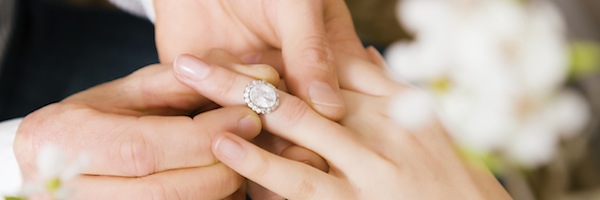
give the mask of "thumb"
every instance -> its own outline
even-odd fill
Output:
[[[76,94],[64,100],[66,102],[82,104],[104,112],[138,116],[154,114],[163,115],[170,115],[189,114],[200,108],[207,107],[212,104],[205,98],[190,88],[178,82],[173,75],[171,66],[156,64],[145,67],[125,77],[97,86]]]
[[[280,1],[279,10],[284,12],[278,12],[277,29],[281,37],[283,58],[286,66],[283,72],[286,81],[286,85],[291,92],[309,104],[315,110],[326,117],[333,119],[341,119],[345,113],[344,103],[341,97],[335,69],[333,63],[334,57],[330,49],[329,41],[327,39],[323,16],[323,3],[320,1]]]

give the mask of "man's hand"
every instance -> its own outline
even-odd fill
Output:
[[[215,109],[195,115],[200,111],[211,109],[216,106],[196,92],[175,79],[171,66],[161,65],[153,65],[144,68],[127,77],[92,88],[74,95],[60,102],[45,107],[27,116],[23,121],[18,131],[14,146],[16,156],[22,171],[28,180],[37,179],[35,161],[40,146],[49,143],[57,144],[72,156],[81,152],[89,154],[92,158],[90,166],[83,171],[85,175],[75,179],[76,192],[75,199],[112,199],[116,197],[126,199],[220,199],[230,196],[241,186],[243,179],[229,168],[217,161],[210,150],[213,135],[220,132],[229,131],[249,140],[255,137],[261,129],[260,119],[253,111],[244,106]],[[248,66],[222,64],[230,69],[257,79],[278,80],[278,74],[273,70],[262,65]],[[214,51],[204,59],[217,63],[231,62],[219,51]],[[240,193],[243,200],[244,193]]]
[[[155,0],[157,44],[161,62],[170,64],[179,54],[188,53],[201,57],[211,48],[223,48],[243,58],[246,63],[255,63],[264,55],[273,50],[282,50],[285,67],[279,65],[280,73],[285,79],[287,87],[291,92],[310,104],[319,113],[331,119],[340,119],[345,113],[344,105],[339,92],[339,86],[334,65],[334,52],[340,52],[367,59],[367,54],[363,48],[355,32],[349,12],[343,0],[311,0],[307,1],[277,0],[258,0],[254,1],[238,0],[209,1],[201,0]]]

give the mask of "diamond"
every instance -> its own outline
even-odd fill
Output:
[[[263,80],[254,80],[247,85],[244,94],[244,100],[249,107],[259,114],[267,114],[271,112],[278,106],[279,102],[277,90],[273,85]]]

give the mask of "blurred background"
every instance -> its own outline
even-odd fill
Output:
[[[599,68],[600,52],[598,46],[600,39],[600,1],[594,0],[547,0],[559,11],[566,30],[565,40],[568,44],[568,64],[571,71],[564,83],[565,87],[573,89],[581,93],[587,102],[590,115],[585,126],[574,137],[558,142],[552,158],[543,164],[535,167],[515,167],[511,169],[494,171],[515,199],[600,199],[600,134],[598,114],[600,107],[600,73]],[[405,43],[411,43],[416,37],[401,23],[408,21],[398,16],[405,16],[398,9],[397,4],[403,2],[395,0],[346,0],[352,13],[358,34],[365,43],[374,45],[383,51],[392,44],[401,41]],[[585,72],[577,73],[572,72],[576,65],[587,65]],[[394,54],[386,54],[387,60],[393,60]],[[435,13],[426,13],[420,16],[429,16],[434,17]],[[533,1],[511,1],[514,2],[537,2]],[[478,2],[476,1],[461,1],[466,2]]]
[[[0,16],[0,26],[4,29],[10,29],[10,38],[6,44],[0,43],[0,52],[3,56],[0,61],[0,121],[16,117],[21,117],[34,110],[50,103],[58,101],[74,93],[88,88],[126,75],[145,65],[158,62],[154,41],[153,26],[148,20],[131,15],[116,8],[106,1],[94,0],[0,0]],[[4,38],[7,31],[0,31],[0,38]],[[6,27],[10,19],[12,26]],[[9,12],[12,12],[12,18],[9,19]]]
[[[10,38],[0,44],[0,121],[16,117],[21,117],[43,106],[60,100],[74,93],[104,82],[124,76],[145,65],[158,62],[154,40],[153,26],[148,20],[134,16],[118,9],[105,0],[0,0],[0,38]],[[597,46],[600,42],[600,0],[549,0],[559,10],[565,23],[567,42],[582,45],[570,46],[569,64],[585,65],[585,70],[567,78],[564,85],[581,93],[587,102],[590,115],[588,122],[580,133],[559,142],[551,159],[542,165],[534,167],[515,167],[496,173],[515,199],[600,199],[600,142],[598,112],[600,108],[600,89],[599,52]],[[390,45],[400,41],[409,43],[417,37],[402,24],[397,8],[398,0],[347,0],[358,34],[366,45],[372,45],[384,52]]]

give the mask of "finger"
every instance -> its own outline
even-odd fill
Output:
[[[75,193],[69,198],[76,199],[222,199],[231,195],[239,188],[243,180],[239,175],[223,164],[219,163],[205,167],[180,169],[153,174],[142,178],[133,178],[102,176],[81,176],[75,179],[71,184],[74,188]]]
[[[266,51],[254,52],[250,52],[245,54],[240,57],[243,63],[248,64],[259,64],[261,63],[269,65],[276,69],[279,72],[284,72],[285,70],[285,64],[282,55],[281,50],[264,50]]]
[[[307,164],[308,165],[325,172],[328,172],[329,168],[328,164],[327,163],[323,158],[314,152],[310,150],[300,146],[294,145],[292,145],[287,148],[281,152],[280,156],[292,160]]]
[[[206,110],[212,106],[212,102],[203,97],[193,90],[177,81],[173,75],[172,67],[167,65],[152,65],[141,69],[124,78],[107,83],[76,94],[64,100],[70,103],[77,103],[89,106],[100,111],[112,113],[138,116],[155,114],[162,115],[171,115],[192,114],[197,110],[201,109]],[[204,58],[239,73],[258,79],[266,80],[276,85],[279,83],[279,77],[277,71],[268,66],[259,64],[253,65],[242,65],[240,60],[236,57],[225,51],[220,49],[213,49],[206,54]]]
[[[251,140],[252,143],[267,151],[272,153],[278,155],[284,150],[288,147],[292,145],[290,142],[278,136],[272,134],[266,131],[262,131],[259,135]]]
[[[387,66],[382,56],[374,47],[370,46],[366,50],[370,59],[368,60],[363,59],[344,52],[338,52],[334,53],[336,57],[338,79],[341,88],[367,94],[378,96],[382,96],[391,94],[398,91],[394,86],[399,84],[392,81],[390,79],[386,74]],[[270,51],[255,52],[242,56],[246,63],[265,63],[273,67],[278,71],[284,71],[284,66],[283,59],[280,51],[276,50],[268,50]]]
[[[314,111],[305,103],[296,97],[280,91],[278,91],[280,105],[272,112],[266,115],[262,115],[262,120],[264,129],[295,144],[305,147],[312,150],[326,158],[330,161],[343,166],[352,165],[364,158],[370,157],[369,151],[358,151],[364,154],[358,154],[349,156],[344,152],[353,152],[359,149],[364,148],[357,139],[350,134],[346,134],[350,131],[334,122],[322,117]],[[187,59],[188,65],[181,65],[175,66],[175,73],[177,78],[185,84],[193,88],[198,92],[220,105],[227,106],[245,105],[243,95],[246,85],[253,80],[252,78],[237,74],[225,68],[208,64],[198,59],[191,56],[186,56],[178,59]],[[328,147],[333,143],[339,144],[339,149],[333,151]],[[315,134],[317,133],[327,133],[325,134]]]
[[[397,93],[399,91],[406,88],[408,84],[396,83],[387,76],[386,69],[376,66],[372,63],[366,60],[342,53],[336,53],[336,59],[339,64],[337,71],[341,87],[345,89],[365,94],[376,96],[385,96]]]
[[[211,102],[179,82],[172,75],[172,69],[165,65],[152,65],[143,68],[126,77],[94,87],[71,96],[64,100],[64,102],[81,104],[104,112],[138,116],[155,114],[164,115],[172,115],[189,114],[193,111],[209,104]]]
[[[276,28],[281,37],[282,43],[282,51],[286,66],[285,65],[284,77],[289,90],[295,95],[302,99],[323,116],[336,120],[341,118],[345,112],[343,101],[341,97],[335,69],[333,62],[333,57],[327,36],[323,20],[323,15],[324,9],[321,1],[280,1],[278,5],[280,10]]]
[[[174,4],[170,1],[155,1],[154,5],[156,17],[154,24],[155,30],[155,39],[158,55],[161,63],[173,63],[177,56],[183,53],[191,53],[200,56],[207,51],[206,47],[214,47],[224,42],[232,40],[221,32],[228,29],[220,28],[214,28],[215,25],[211,19],[219,16],[215,16],[209,6],[205,6],[202,1],[180,1]],[[208,40],[202,40],[205,38],[211,38]],[[202,46],[197,44],[202,42]],[[190,26],[190,22],[194,24]]]
[[[370,46],[366,48],[368,55],[375,65],[376,65],[385,69],[389,68],[386,62],[384,57],[381,54],[375,47],[371,46]]]
[[[321,170],[321,171],[328,172],[328,165],[324,159],[315,153],[309,150],[292,144],[277,136],[264,132],[252,140],[252,143],[265,150],[276,155],[279,155],[285,158],[307,164]],[[253,199],[258,199],[273,200],[284,199],[284,198],[254,182],[250,181],[248,184],[248,190],[249,196]]]
[[[24,120],[15,142],[15,150],[21,166],[28,166],[35,167],[35,146],[51,143],[63,146],[66,152],[75,155],[83,152],[93,156],[90,166],[83,172],[89,174],[124,176],[143,176],[157,172],[173,169],[210,165],[217,162],[210,150],[212,135],[217,132],[230,131],[248,139],[252,138],[258,134],[261,128],[260,119],[252,110],[244,107],[237,107],[223,108],[204,113],[192,118],[183,116],[175,117],[152,116],[134,117],[102,113],[89,108],[61,103],[46,107],[38,112],[30,115]],[[25,171],[35,171],[35,169],[25,169]]]
[[[279,85],[280,78],[277,69],[273,67],[267,63],[260,62],[256,63],[248,63],[244,62],[237,57],[227,51],[220,49],[211,49],[208,54],[204,57],[207,62],[224,67],[241,74],[252,77],[256,79],[268,81],[274,85]],[[184,63],[178,63],[181,64],[186,64]]]
[[[328,1],[325,1],[325,11],[324,19],[326,26],[327,34],[327,38],[329,38],[334,53],[342,52],[346,54],[373,62],[374,60],[368,56],[368,52],[364,49],[363,45],[355,30],[354,24],[349,10],[345,2],[341,0],[332,0]]]
[[[323,195],[328,192],[335,191],[338,186],[335,179],[323,172],[299,162],[288,160],[284,158],[273,155],[230,133],[226,133],[216,136],[213,145],[213,151],[218,158],[224,163],[243,176],[288,199],[308,199],[316,194]],[[324,198],[327,199],[335,199],[333,198]]]
[[[329,167],[326,161],[321,157],[317,154],[305,148],[299,146],[293,145],[288,145],[288,147],[278,153],[279,152],[268,151],[272,153],[279,154],[281,157],[306,164],[320,170],[324,172],[329,172]],[[259,199],[272,200],[285,199],[280,196],[266,188],[254,182],[250,181],[248,184],[248,190],[249,194],[252,199]],[[258,145],[262,149],[266,149],[259,145]]]

